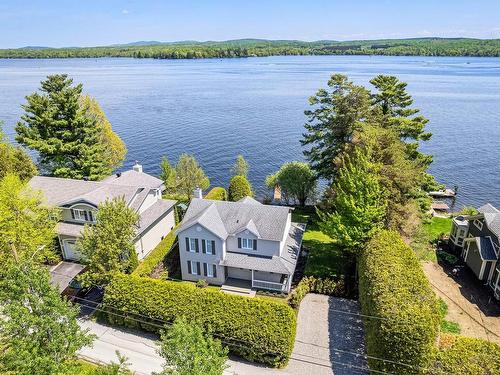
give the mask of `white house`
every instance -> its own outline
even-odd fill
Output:
[[[29,183],[32,188],[43,191],[47,204],[59,208],[61,212],[60,221],[57,226],[57,232],[64,259],[77,261],[82,258],[75,246],[76,239],[80,237],[84,224],[91,224],[95,222],[99,204],[108,199],[122,197],[130,208],[134,209],[138,213],[140,218],[136,230],[135,247],[140,261],[175,227],[174,205],[175,201],[162,199],[161,193],[164,185],[161,180],[142,171],[142,166],[136,163],[131,170],[111,176],[100,182],[51,177],[37,176],[33,177]]]
[[[222,285],[231,279],[244,280],[249,287],[287,293],[290,291],[291,284],[300,250],[305,225],[291,222],[291,207],[264,205],[251,198],[247,197],[237,202],[218,201],[193,198],[177,232],[179,244],[182,279],[194,281],[204,278],[209,284]]]

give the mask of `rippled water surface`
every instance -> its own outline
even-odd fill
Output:
[[[326,85],[329,75],[335,72],[344,73],[359,84],[366,84],[376,73],[392,74],[407,82],[416,105],[430,119],[429,128],[435,136],[422,147],[424,151],[435,155],[431,170],[443,184],[460,186],[456,205],[479,204],[489,201],[500,207],[500,58],[465,58],[336,56],[299,56],[237,59],[177,60],[113,59],[0,60],[0,118],[8,135],[13,138],[13,127],[22,112],[20,105],[25,102],[24,96],[34,91],[47,74],[67,73],[84,84],[84,90],[98,99],[116,131],[128,146],[127,167],[139,159],[147,172],[159,173],[158,162],[163,154],[174,162],[182,152],[195,154],[209,176],[213,185],[227,185],[230,167],[239,152],[251,163],[250,180],[261,196],[264,192],[263,182],[266,175],[276,170],[283,161],[302,159],[301,137],[305,120],[303,112],[307,107],[307,99],[318,88]]]

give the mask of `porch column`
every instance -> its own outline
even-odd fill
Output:
[[[254,271],[252,268],[251,273],[252,277],[251,275],[252,282],[252,289],[254,286]]]

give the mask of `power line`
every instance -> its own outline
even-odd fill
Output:
[[[405,366],[411,368],[417,368],[424,369],[424,368],[408,364],[394,361],[377,357],[365,355],[340,349],[327,347],[311,343],[307,343],[299,340],[298,341],[308,345],[312,345],[323,348],[335,351],[341,353],[348,354],[360,357],[373,359],[399,365]],[[99,311],[106,312],[115,315],[119,316],[136,321],[141,323],[148,324],[161,328],[166,328],[162,325],[161,325],[130,317],[125,315],[122,315],[108,311],[103,310],[98,308],[99,303],[93,301],[78,297],[73,297],[80,300],[92,303],[97,305],[95,309]],[[141,314],[137,313],[130,313],[148,319],[152,319],[165,324],[165,325],[172,326],[172,323],[158,318],[151,318]],[[242,340],[229,338],[218,334],[214,334],[211,336],[222,338],[226,340],[230,340],[234,342],[238,342],[244,344],[252,344]],[[107,308],[111,308],[115,310],[123,313],[124,311],[112,306],[106,306]],[[263,354],[277,355],[279,353],[267,352]],[[230,344],[226,342],[226,344],[235,346],[242,347],[241,345]],[[85,306],[85,305],[78,303],[81,305]]]

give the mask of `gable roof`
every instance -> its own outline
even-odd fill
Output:
[[[104,183],[116,185],[129,186],[140,186],[150,188],[159,188],[163,185],[163,181],[156,177],[143,172],[139,172],[134,170],[127,170],[127,171],[110,176],[103,180]]]
[[[498,237],[500,238],[500,211],[491,204],[488,203],[478,208],[478,211],[483,214],[488,229]]]
[[[497,257],[490,237],[475,237],[474,239],[476,243],[478,249],[482,260],[497,260]]]
[[[177,232],[180,232],[195,224],[200,224],[221,238],[226,239],[229,235],[233,235],[238,233],[245,228],[255,233],[260,239],[277,241],[281,241],[284,236],[290,207],[264,205],[250,198],[252,200],[241,200],[237,202],[233,202],[210,200],[193,198],[185,215],[182,223]]]

